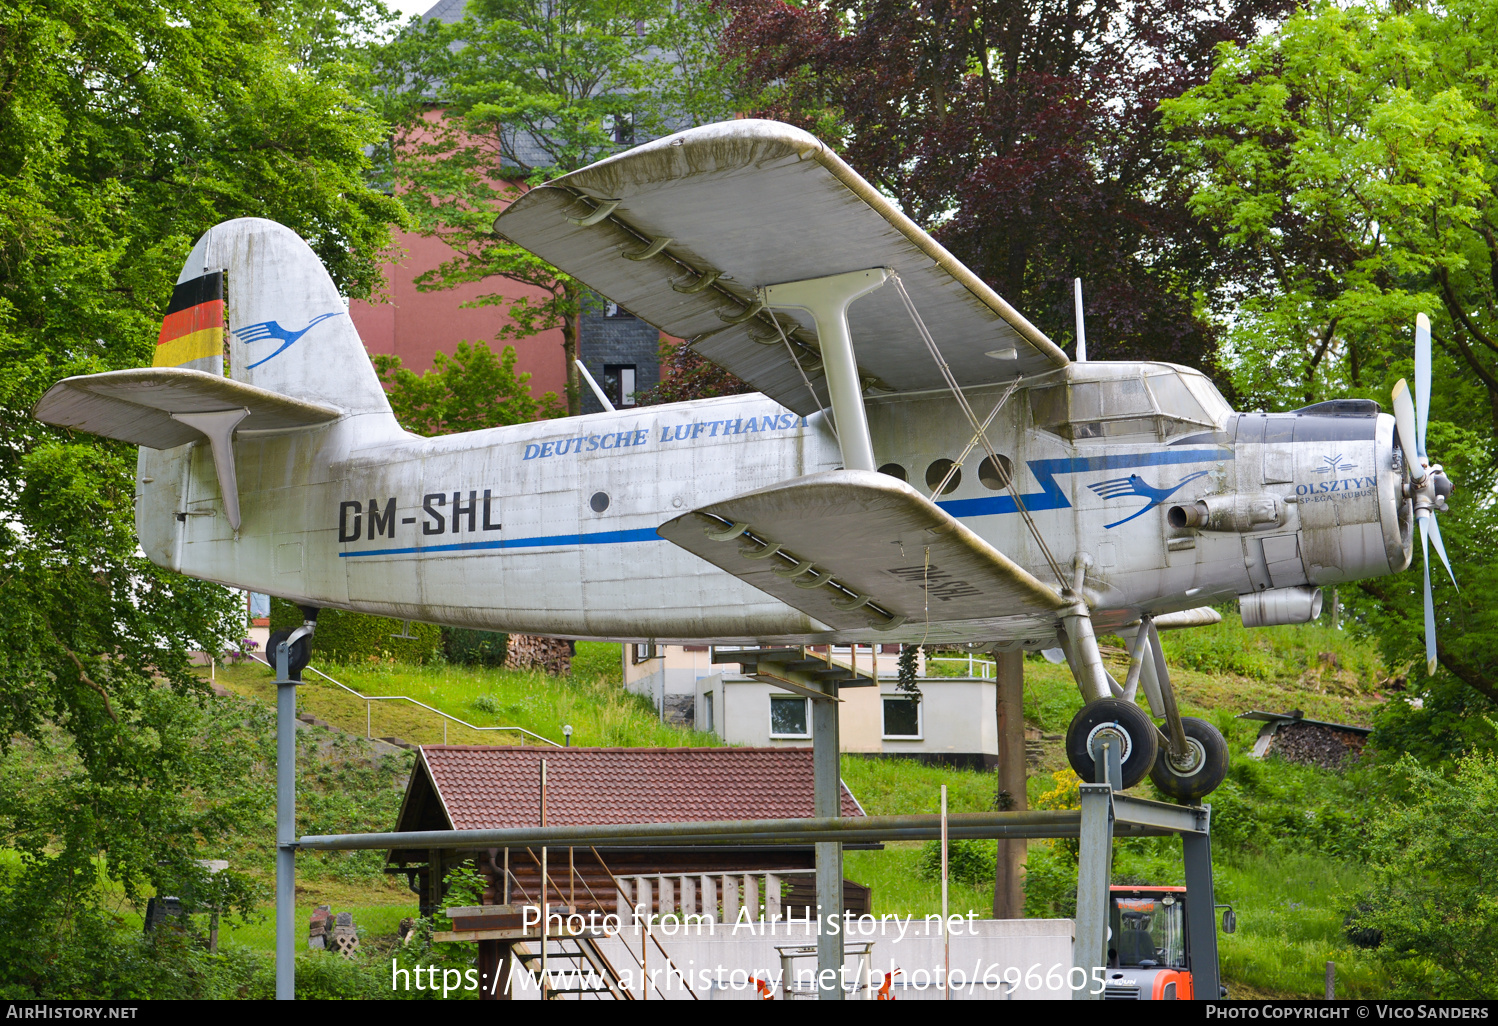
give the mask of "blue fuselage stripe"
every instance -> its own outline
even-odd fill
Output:
[[[583,534],[559,535],[512,539],[500,539],[426,546],[406,547],[339,553],[340,557],[382,556],[540,547],[559,547],[594,544],[611,544],[662,540],[653,527]]]
[[[1031,512],[1069,508],[1071,504],[1055,479],[1057,475],[1112,470],[1233,460],[1232,448],[1178,451],[1170,450],[1143,453],[1026,461],[1043,491],[1022,496],[1026,507]],[[592,533],[489,540],[435,545],[380,549],[338,553],[341,558],[398,555],[642,542],[662,540],[653,527]],[[1013,497],[1005,494],[989,497],[946,501],[937,503],[940,508],[957,518],[1008,514],[1018,512]]]
[[[1158,466],[1233,460],[1233,450],[1225,447],[1220,449],[1170,451],[1026,461],[1043,491],[1022,496],[1026,509],[1032,512],[1069,508],[1071,504],[1055,479],[1056,475]],[[990,497],[944,501],[936,503],[940,508],[957,518],[1007,514],[1018,512],[1012,495],[1003,494]]]

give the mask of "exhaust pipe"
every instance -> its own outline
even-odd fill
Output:
[[[1239,596],[1240,613],[1244,627],[1259,627],[1306,623],[1319,617],[1323,603],[1322,591],[1319,587],[1299,586],[1288,588],[1273,589]]]

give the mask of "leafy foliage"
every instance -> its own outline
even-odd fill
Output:
[[[710,44],[722,19],[708,3],[661,0],[474,0],[463,23],[449,26],[434,20],[407,30],[381,52],[381,89],[371,95],[399,127],[389,152],[393,174],[423,232],[452,246],[459,255],[417,279],[419,289],[442,289],[499,278],[524,289],[483,295],[473,305],[502,305],[510,319],[499,337],[522,337],[560,328],[567,376],[566,410],[580,413],[579,380],[575,365],[585,291],[581,283],[492,232],[494,217],[528,187],[582,167],[653,136],[703,120],[717,120],[731,113],[726,78]]]
[[[948,877],[972,885],[991,884],[995,874],[996,857],[993,842],[975,840],[957,839],[948,841]],[[928,841],[922,846],[918,869],[922,878],[929,880],[941,880],[941,850],[940,841]]]
[[[508,637],[505,633],[456,628],[445,628],[444,633],[445,654],[449,663],[460,665],[495,667],[503,666],[506,658]],[[475,701],[475,707],[481,708]]]
[[[775,0],[728,0],[735,15],[723,44],[762,96],[759,112],[804,126],[840,147],[850,163],[1052,337],[1065,341],[1072,336],[1072,278],[1085,276],[1093,357],[1163,359],[1206,367],[1213,365],[1214,329],[1197,311],[1197,294],[1222,273],[1212,231],[1190,217],[1187,184],[1166,152],[1156,105],[1206,77],[1216,43],[1253,37],[1261,20],[1276,18],[1292,6],[1284,0],[1204,7],[1178,0],[1131,4],[1114,0],[1081,6],[1064,2],[835,0],[797,5]]]
[[[1498,897],[1491,868],[1498,857],[1498,828],[1491,811],[1498,806],[1498,758],[1486,752],[1463,757],[1449,776],[1433,772],[1409,757],[1399,766],[1410,786],[1409,800],[1388,810],[1375,824],[1368,852],[1381,880],[1367,907],[1354,918],[1357,929],[1381,931],[1383,941],[1377,951],[1396,984],[1398,997],[1453,998],[1498,998]]]
[[[319,612],[312,640],[312,658],[342,664],[360,663],[374,660],[391,659],[418,664],[441,658],[444,644],[442,627],[332,609],[324,609]],[[273,597],[271,607],[270,627],[272,631],[298,628],[303,622],[302,612],[293,604]],[[394,636],[410,633],[416,640],[405,640]],[[273,662],[276,653],[266,651],[265,658]]]
[[[460,341],[451,357],[439,351],[434,355],[432,367],[420,376],[403,367],[400,356],[378,353],[372,359],[400,426],[416,434],[431,436],[479,430],[502,425],[524,423],[543,417],[558,417],[564,412],[554,392],[546,392],[538,402],[529,389],[530,372],[515,372],[516,355],[513,347],[507,345],[497,358],[485,342]]]
[[[660,379],[656,386],[636,395],[636,405],[645,406],[753,392],[754,388],[725,369],[701,356],[688,345],[663,339],[659,347]]]
[[[1489,596],[1498,586],[1498,568],[1489,541],[1495,528],[1493,455],[1498,425],[1498,348],[1491,326],[1498,310],[1498,210],[1494,203],[1498,166],[1492,157],[1498,122],[1490,97],[1496,73],[1490,56],[1498,45],[1498,11],[1484,3],[1376,3],[1314,4],[1250,44],[1224,46],[1210,80],[1161,106],[1178,139],[1176,153],[1198,179],[1191,210],[1220,229],[1240,265],[1239,290],[1222,308],[1235,387],[1252,405],[1280,409],[1348,393],[1385,401],[1397,378],[1411,376],[1412,327],[1417,311],[1432,317],[1435,360],[1429,450],[1460,486],[1441,529],[1466,597],[1438,581],[1434,588],[1442,670],[1497,702],[1498,626]],[[1362,582],[1360,595],[1346,595],[1355,623],[1376,639],[1390,666],[1424,661],[1419,555],[1414,570],[1401,577]],[[1407,716],[1397,737],[1413,742]]]
[[[313,1],[277,7],[241,1],[39,0],[0,9],[0,231],[0,360],[0,613],[8,627],[0,646],[0,753],[31,745],[57,756],[44,774],[9,781],[0,797],[6,844],[21,854],[0,906],[8,923],[0,972],[17,995],[76,986],[50,968],[108,924],[94,887],[101,866],[133,901],[149,887],[207,886],[196,860],[212,853],[244,815],[244,796],[224,789],[245,749],[209,749],[203,685],[189,668],[190,650],[220,651],[243,634],[243,607],[222,588],[167,572],[139,555],[134,532],[134,448],[44,427],[29,416],[40,395],[64,376],[146,365],[182,260],[197,237],[215,222],[242,215],[275,217],[307,238],[346,294],[366,295],[377,281],[378,255],[402,214],[396,201],[367,187],[365,151],[382,130],[342,84],[349,66],[316,55],[357,52],[352,41],[379,9],[348,3],[344,20]],[[242,874],[220,874],[226,904],[248,904],[252,890]]]

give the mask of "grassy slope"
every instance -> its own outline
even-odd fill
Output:
[[[1245,759],[1258,725],[1233,718],[1247,709],[1302,709],[1313,718],[1368,724],[1385,671],[1367,649],[1322,624],[1246,631],[1231,619],[1218,627],[1165,635],[1173,676],[1187,714],[1205,716],[1225,731],[1235,758],[1234,778],[1214,799],[1223,818],[1253,803],[1280,803],[1292,814],[1316,816],[1329,806],[1357,802],[1355,790],[1340,776],[1269,761],[1261,765]],[[1239,933],[1221,939],[1224,976],[1237,994],[1317,996],[1325,960],[1339,963],[1339,994],[1375,995],[1381,984],[1369,961],[1340,935],[1343,911],[1364,880],[1355,862],[1297,852],[1274,837],[1226,835],[1216,846],[1219,899],[1236,903]],[[558,740],[562,723],[574,725],[573,743],[584,745],[700,745],[717,743],[711,736],[661,725],[647,700],[621,691],[618,646],[584,644],[567,681],[532,673],[452,667],[338,667],[328,672],[366,694],[406,694],[480,726],[518,726]],[[869,814],[936,811],[940,784],[948,784],[951,811],[991,809],[994,784],[990,774],[925,766],[905,761],[848,757],[842,766],[845,779]],[[939,909],[939,884],[916,871],[921,845],[901,842],[878,852],[848,852],[847,875],[873,887],[876,910],[922,914]],[[1059,735],[1082,702],[1064,667],[1033,659],[1026,661],[1026,716],[1047,735]],[[442,740],[440,718],[406,703],[375,703],[374,732],[429,744]],[[1180,883],[1178,854],[1135,842],[1120,848],[1116,869],[1121,878],[1162,883]],[[365,704],[328,684],[301,688],[302,709],[351,732],[364,733]],[[392,884],[374,888],[354,914],[380,934],[414,909],[407,892]],[[356,896],[344,883],[315,870],[303,873],[298,905],[329,901],[348,909]],[[264,668],[220,669],[220,682],[249,697],[271,700]],[[1051,775],[1066,768],[1059,741],[1048,741],[1040,770],[1030,780],[1031,801],[1055,785]],[[951,908],[984,912],[991,904],[991,888],[953,884]],[[268,923],[235,931],[235,939],[258,948],[270,945]],[[510,743],[514,740],[449,727],[452,743]],[[1123,677],[1122,654],[1114,656],[1115,675]]]

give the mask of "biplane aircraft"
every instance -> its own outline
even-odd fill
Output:
[[[465,627],[586,638],[772,644],[923,643],[1005,650],[1061,649],[1087,702],[1067,735],[1076,770],[1092,779],[1091,737],[1104,728],[1123,734],[1125,786],[1151,773],[1166,792],[1190,800],[1211,791],[1227,768],[1226,744],[1210,723],[1179,716],[1159,648],[1158,628],[1216,621],[1212,605],[1237,598],[1247,625],[1307,622],[1319,613],[1321,586],[1402,571],[1411,559],[1413,524],[1432,535],[1451,484],[1422,447],[1429,382],[1428,326],[1417,341],[1417,409],[1401,381],[1392,418],[1368,400],[1330,401],[1287,414],[1236,414],[1199,371],[1166,363],[1075,361],[810,134],[773,121],[737,120],[664,137],[528,191],[498,218],[494,229],[755,386],[759,392],[424,438],[400,429],[336,287],[309,247],[290,230],[264,219],[235,219],[208,230],[189,254],[165,318],[154,367],[69,378],[50,390],[35,410],[41,420],[139,444],[137,518],[140,541],[151,560],[188,575],[324,607]],[[1123,634],[1132,653],[1123,683],[1105,671],[1098,634]],[[1161,730],[1134,701],[1141,684]]]

